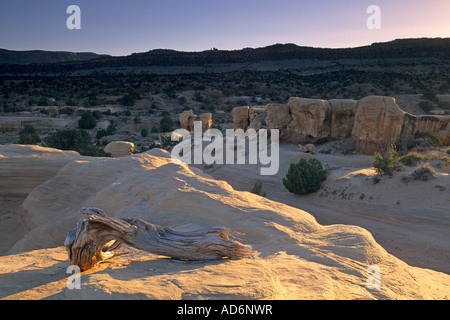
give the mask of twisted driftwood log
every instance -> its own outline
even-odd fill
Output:
[[[207,228],[190,232],[178,232],[166,227],[158,226],[136,218],[119,220],[107,216],[102,210],[95,208],[85,208],[79,211],[88,216],[74,229],[69,232],[64,243],[69,256],[71,265],[77,265],[83,271],[91,268],[98,263],[115,256],[124,243],[139,249],[180,260],[213,260],[225,258],[236,259],[247,257],[251,255],[251,246],[240,244],[238,236],[243,235],[223,227]]]

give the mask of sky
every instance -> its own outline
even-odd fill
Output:
[[[109,0],[0,0],[0,48],[15,50],[38,50],[92,52],[119,56],[161,48],[185,51],[201,51],[216,48],[223,50],[236,50],[248,47],[256,48],[279,43],[293,43],[297,45],[330,48],[354,47],[401,38],[450,37],[450,0],[315,0],[309,1],[293,0]],[[76,5],[81,9],[80,29],[67,29],[66,21],[72,15],[65,12],[70,5]],[[377,5],[380,9],[380,29],[369,29],[366,22],[374,12],[366,13],[369,5]]]

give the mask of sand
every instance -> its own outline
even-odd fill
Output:
[[[381,177],[380,183],[374,183],[375,172],[372,166],[373,160],[372,156],[352,155],[338,155],[318,153],[314,155],[297,152],[297,146],[283,144],[280,149],[280,170],[276,176],[260,176],[257,169],[247,165],[218,166],[203,169],[214,178],[225,180],[237,190],[251,191],[256,181],[260,181],[267,198],[307,211],[315,217],[319,223],[324,225],[341,224],[357,225],[370,231],[376,240],[390,253],[414,266],[450,273],[450,238],[448,234],[450,227],[450,180],[449,167],[435,168],[437,178],[426,181],[412,181],[408,183],[402,182],[402,177],[410,175],[415,168],[411,167],[401,166],[401,172],[397,172],[393,177]],[[329,175],[322,187],[317,193],[304,196],[295,195],[289,192],[282,186],[281,181],[288,169],[291,162],[296,162],[301,158],[313,158],[319,159],[328,169]],[[328,148],[324,145],[319,150]]]

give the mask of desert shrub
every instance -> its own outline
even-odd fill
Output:
[[[415,165],[423,160],[423,156],[418,153],[414,152],[411,152],[405,155],[400,158],[400,162],[407,166],[415,166]]]
[[[143,137],[147,137],[149,132],[147,128],[143,128],[141,131],[141,136]]]
[[[253,193],[260,196],[264,197],[266,196],[266,192],[263,192],[262,189],[262,184],[260,180],[256,181],[251,191]]]
[[[42,98],[38,101],[37,105],[38,103],[38,106],[48,106],[49,104],[47,100],[48,99]]]
[[[435,178],[435,172],[434,170],[429,163],[424,163],[412,172],[411,177],[414,180],[423,181],[427,181],[431,179]]]
[[[440,146],[441,144],[441,139],[435,134],[429,131],[425,131],[423,132],[417,132],[414,137],[417,139],[420,138],[425,138],[429,140],[436,146]]]
[[[98,140],[102,138],[103,137],[107,136],[106,130],[104,129],[102,129],[98,131],[96,135],[96,139]]]
[[[162,114],[162,118],[160,122],[159,131],[162,132],[169,132],[174,130],[174,123],[169,113],[165,111]]]
[[[377,152],[374,156],[373,167],[374,165],[375,171],[379,174],[392,176],[394,168],[398,163],[400,159],[398,154],[396,150],[392,147],[386,151],[383,155]]]
[[[80,155],[84,156],[99,157],[111,157],[111,153],[106,153],[103,148],[95,146],[91,146],[80,151]]]
[[[441,101],[438,103],[438,107],[444,110],[450,110],[450,102],[446,101]]]
[[[113,120],[112,119],[109,126],[108,126],[106,130],[106,134],[107,136],[112,135],[114,134],[116,130],[117,130],[116,125],[115,125]]]
[[[34,145],[40,142],[41,142],[41,140],[39,136],[35,130],[31,125],[25,125],[23,130],[19,133],[19,139],[18,143],[20,144],[29,145]]]
[[[187,99],[183,96],[182,96],[178,98],[178,102],[180,105],[184,105],[187,101]]]
[[[68,106],[77,106],[77,103],[71,99],[67,101],[66,104]]]
[[[91,113],[92,112],[84,112],[82,115],[80,120],[78,120],[78,125],[79,129],[91,129],[95,127],[97,123],[94,117]]]
[[[435,93],[428,91],[427,91],[423,93],[422,98],[427,100],[437,102],[439,101]]]
[[[426,100],[419,102],[419,106],[423,111],[428,112],[432,110],[434,106],[432,102],[427,100]]]
[[[164,89],[163,88],[163,92],[168,98],[175,99],[177,98],[175,89],[172,87],[168,87]]]
[[[73,150],[79,152],[92,146],[91,137],[87,131],[83,129],[75,129],[73,130],[60,131],[50,135],[44,139],[46,145],[49,147],[62,150]]]
[[[125,94],[121,97],[123,98],[118,99],[118,103],[119,103],[125,106],[133,106],[135,105],[135,101],[141,99],[141,97],[139,93],[135,92],[131,92],[126,94]]]
[[[297,163],[291,163],[285,178],[283,178],[283,184],[287,189],[290,192],[297,194],[306,194],[315,192],[320,189],[321,183],[326,180],[327,174],[320,161],[316,159],[302,159]]]
[[[102,113],[100,111],[96,110],[92,112],[92,116],[97,120],[101,119],[102,115]]]

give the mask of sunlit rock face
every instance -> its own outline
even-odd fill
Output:
[[[391,97],[375,96],[369,96],[360,100],[356,106],[355,120],[352,132],[352,136],[356,142],[356,149],[357,153],[366,154],[373,154],[380,151],[388,145],[396,142],[401,134],[405,112],[395,103],[395,99]]]

